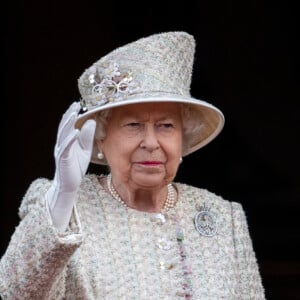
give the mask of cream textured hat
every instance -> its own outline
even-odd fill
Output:
[[[191,116],[193,120],[189,120],[190,128],[186,132],[184,139],[188,144],[183,155],[187,155],[206,145],[219,134],[224,124],[224,117],[221,111],[209,103],[191,97],[190,89],[195,49],[195,41],[193,36],[185,32],[166,32],[152,35],[120,47],[109,53],[96,62],[83,73],[78,80],[78,84],[81,97],[80,101],[82,109],[75,127],[80,128],[85,121],[97,112],[119,106],[149,102],[172,102],[181,103],[190,107],[192,112]],[[96,144],[90,161],[97,164],[106,164],[97,158],[97,149]]]

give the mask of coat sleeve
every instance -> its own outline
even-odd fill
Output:
[[[234,202],[232,202],[232,209],[233,231],[235,249],[235,253],[237,264],[237,272],[239,291],[238,291],[240,299],[246,300],[247,299],[260,300],[265,299],[265,294],[261,278],[257,261],[249,231],[246,216],[241,204]]]
[[[51,183],[46,179],[40,178],[32,182],[23,199],[19,210],[20,222],[11,238],[9,245],[1,259],[0,264],[0,294],[3,299],[62,299],[64,292],[64,280],[68,261],[70,257],[79,246],[82,240],[82,236],[77,218],[73,214],[72,221],[68,229],[65,233],[59,233],[53,224],[45,202],[44,196]]]

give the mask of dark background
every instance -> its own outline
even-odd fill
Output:
[[[192,89],[192,96],[211,102],[223,111],[226,119],[224,130],[212,143],[184,159],[176,180],[209,189],[229,200],[241,202],[248,217],[249,227],[266,291],[267,299],[300,299],[299,220],[300,199],[299,170],[299,111],[298,62],[299,52],[296,46],[299,40],[297,29],[298,10],[290,2],[240,1],[202,1],[198,0],[176,4],[171,1],[133,3],[129,2],[80,1],[80,3],[57,1],[14,1],[2,8],[2,43],[1,132],[2,148],[1,161],[2,177],[0,222],[1,230],[1,256],[5,251],[15,227],[18,223],[18,206],[29,184],[38,177],[52,177],[54,173],[53,148],[55,143],[57,126],[62,114],[72,101],[78,100],[77,79],[88,66],[113,49],[144,36],[164,31],[183,30],[194,35],[197,43]],[[103,171],[91,166],[90,170],[100,173]]]

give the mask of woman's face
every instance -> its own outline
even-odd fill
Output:
[[[144,104],[136,104],[114,108],[106,128],[106,136],[103,141],[98,141],[98,149],[103,152],[110,168],[113,177],[116,182],[128,184],[134,188],[159,188],[172,181],[176,174],[182,153],[182,124],[180,108],[179,104],[173,103],[148,103]]]

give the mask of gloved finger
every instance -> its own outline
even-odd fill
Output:
[[[76,112],[72,112],[64,121],[66,121],[62,124],[61,125],[57,135],[57,144],[60,145],[61,145],[66,138],[75,130],[75,123],[77,118],[77,114]]]
[[[74,129],[62,142],[61,144],[57,144],[55,148],[55,156],[58,160],[62,158],[62,156],[65,160],[69,155],[70,150],[76,140],[78,139],[79,131],[78,129]]]
[[[75,113],[77,115],[80,110],[80,103],[78,102],[73,102],[66,111],[63,115],[58,128],[58,132],[60,132],[65,125],[67,121],[70,117],[72,115]]]
[[[92,150],[93,143],[96,126],[96,121],[92,119],[88,119],[83,125],[80,131],[79,138],[79,142],[82,149],[87,150]]]

